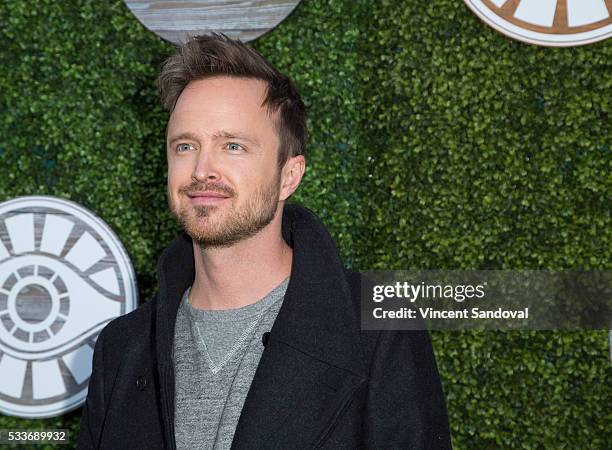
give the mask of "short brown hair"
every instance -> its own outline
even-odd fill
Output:
[[[289,157],[305,154],[308,136],[306,122],[306,111],[304,103],[292,82],[287,76],[281,73],[258,52],[238,40],[234,40],[221,32],[192,37],[179,48],[177,52],[166,60],[156,82],[163,106],[172,114],[177,101],[184,88],[192,81],[221,75],[257,79],[267,82],[267,92],[262,106],[266,106],[270,114],[279,112],[276,127],[279,139],[278,166],[282,167]]]

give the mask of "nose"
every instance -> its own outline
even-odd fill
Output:
[[[220,176],[218,168],[218,162],[213,152],[203,148],[198,154],[195,166],[192,175],[192,179],[195,181],[202,182],[219,180]]]

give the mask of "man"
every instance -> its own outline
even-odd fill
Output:
[[[78,448],[280,448],[450,448],[450,440],[446,410],[428,332],[360,331],[359,275],[343,269],[334,242],[319,219],[305,207],[284,203],[299,185],[304,174],[307,133],[304,106],[292,83],[254,50],[221,34],[193,38],[166,62],[158,80],[163,103],[171,111],[167,128],[168,198],[170,208],[185,231],[163,253],[158,264],[159,293],[135,311],[112,322],[100,334],[96,346],[88,396],[82,417]]]

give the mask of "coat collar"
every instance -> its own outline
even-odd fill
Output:
[[[282,233],[285,240],[293,249],[292,270],[284,301],[272,330],[274,337],[328,363],[345,369],[359,375],[363,374],[362,360],[358,354],[360,347],[356,337],[359,333],[359,312],[351,297],[350,288],[335,243],[320,219],[308,208],[295,204],[287,204],[284,208],[282,220]],[[165,338],[161,355],[171,355],[174,333],[174,326],[179,304],[184,292],[193,282],[195,275],[192,240],[183,232],[164,251],[159,260],[157,273],[160,297],[157,307],[158,315],[158,326],[162,326],[160,337]],[[165,364],[172,363],[166,359]]]
[[[365,370],[360,342],[358,305],[353,301],[349,284],[335,244],[322,222],[312,211],[300,205],[288,204],[284,208],[282,220],[282,236],[293,249],[292,271],[283,303],[271,331],[270,340],[285,344],[295,351],[295,355],[300,354],[309,356],[313,362],[318,361],[350,373],[352,379],[365,379]],[[159,380],[168,447],[173,448],[174,426],[174,369],[172,354],[175,324],[178,309],[183,293],[193,282],[195,274],[192,242],[189,236],[183,233],[171,243],[161,256],[158,265],[159,298],[156,306],[155,333]],[[283,372],[275,372],[292,358],[279,350],[279,345],[269,345],[265,350],[243,410],[253,419],[271,405],[261,405],[279,395],[292,396],[294,388],[291,384],[297,380],[284,378]],[[239,425],[236,436],[253,438],[261,432],[266,423],[240,418],[249,425]],[[276,385],[272,386],[266,379],[271,372],[277,373]]]

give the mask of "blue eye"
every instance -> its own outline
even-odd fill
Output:
[[[244,150],[244,146],[243,148],[242,145],[235,143],[228,143],[226,145],[229,150],[234,152],[235,151],[242,151]]]
[[[186,143],[181,143],[183,144],[179,144],[176,148],[176,151],[179,153],[186,152],[184,151],[189,151],[189,150],[194,147],[190,144]]]

